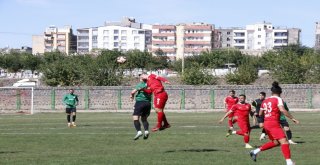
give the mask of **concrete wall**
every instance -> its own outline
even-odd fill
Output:
[[[264,91],[270,96],[270,86],[167,86],[166,88],[169,95],[169,99],[166,106],[166,110],[176,110],[180,111],[197,110],[213,110],[222,109],[224,106],[223,101],[230,89],[234,89],[237,95],[244,93],[247,95],[247,101],[249,101],[257,98],[260,91]],[[114,110],[120,111],[131,110],[134,104],[135,103],[130,101],[129,94],[133,87],[82,87],[78,88],[75,88],[75,92],[79,97],[80,103],[77,109],[86,111],[101,110],[103,111]],[[282,96],[291,109],[313,109],[320,108],[320,85],[282,85],[283,89],[283,94]],[[62,103],[62,96],[68,92],[68,88],[53,88],[45,87],[34,89],[34,108],[35,112],[41,112],[64,111],[64,106]],[[0,88],[0,108],[1,112],[5,112],[9,111],[14,112],[20,111],[27,112],[30,110],[30,106],[31,90],[27,89],[21,89],[18,92],[17,89],[6,89]]]

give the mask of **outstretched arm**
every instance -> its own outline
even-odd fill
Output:
[[[283,105],[280,105],[279,108],[282,113],[287,117],[293,121],[294,123],[299,124],[300,122],[296,119],[285,109]]]
[[[219,121],[220,125],[226,117],[230,114],[234,112],[233,111],[230,111],[226,112],[226,113]]]

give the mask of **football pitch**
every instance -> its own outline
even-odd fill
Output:
[[[131,118],[131,113],[77,113],[77,128],[68,128],[66,124],[66,115],[63,113],[46,113],[31,115],[0,115],[0,165],[92,165],[96,164],[107,165],[128,165],[143,164],[180,165],[186,164],[195,165],[207,165],[211,164],[216,165],[268,165],[272,164],[277,165],[286,164],[279,147],[263,152],[258,155],[257,162],[253,162],[248,155],[249,149],[245,149],[242,136],[234,135],[225,138],[227,121],[221,125],[216,123],[223,114],[222,112],[190,113],[167,113],[168,119],[172,127],[163,131],[151,133],[149,139],[145,140],[142,138],[136,141],[132,140],[136,133]],[[293,140],[300,144],[295,145],[290,145],[293,160],[299,165],[315,165],[320,164],[320,131],[319,120],[320,116],[320,112],[296,112],[292,114],[302,123],[298,126],[289,121],[293,133]],[[251,133],[250,145],[259,146],[267,141],[259,141],[260,129],[253,129]],[[150,130],[154,125],[156,121],[154,110],[149,118]]]

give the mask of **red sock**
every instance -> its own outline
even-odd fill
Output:
[[[285,159],[291,159],[291,154],[289,144],[282,144],[281,147],[282,152]]]
[[[244,136],[244,133],[240,130],[239,130],[235,132],[237,133],[235,134],[239,135]]]
[[[161,128],[163,119],[164,117],[164,113],[162,112],[158,112],[157,114],[158,120],[157,124],[157,128]]]
[[[250,137],[249,135],[244,135],[244,141],[245,143],[249,143]]]
[[[261,152],[262,151],[270,149],[278,145],[274,144],[275,143],[271,141],[271,142],[266,143],[260,147]]]
[[[233,127],[233,125],[232,118],[229,118],[228,123],[229,127]]]
[[[168,121],[167,121],[165,113],[163,111],[163,118],[164,124],[165,126],[169,125]]]

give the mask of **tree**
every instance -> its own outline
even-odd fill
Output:
[[[258,73],[256,67],[248,62],[249,63],[244,63],[239,66],[237,71],[234,72],[236,73],[230,73],[226,75],[226,79],[228,83],[229,84],[246,85],[251,83],[255,81],[258,77]]]
[[[211,85],[216,84],[216,78],[200,65],[194,62],[191,68],[186,68],[183,74],[182,75],[182,80],[185,84],[190,85]]]
[[[37,55],[28,54],[24,53],[23,55],[22,53],[22,57],[23,69],[28,69],[32,71],[33,74],[34,72],[35,71],[40,69],[41,62],[42,64],[42,60],[41,56]]]

